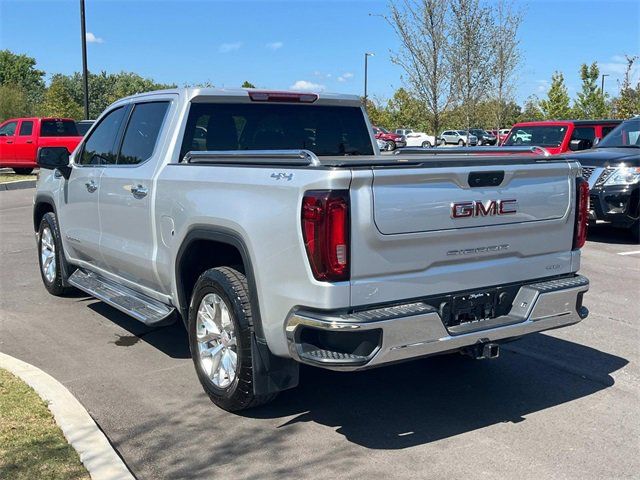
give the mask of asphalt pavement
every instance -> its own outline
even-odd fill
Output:
[[[303,367],[300,387],[283,393],[270,405],[233,415],[216,408],[200,389],[189,355],[186,333],[180,324],[158,328],[146,327],[101,302],[79,294],[64,298],[51,297],[41,285],[31,219],[33,189],[0,192],[0,351],[37,366],[59,380],[81,401],[138,479],[211,478],[355,478],[454,478],[529,479],[640,478],[640,249],[625,233],[602,225],[592,229],[582,257],[582,273],[591,279],[591,289],[584,299],[591,316],[576,326],[523,338],[504,347],[498,360],[477,361],[456,355],[436,357],[358,373],[338,373]]]

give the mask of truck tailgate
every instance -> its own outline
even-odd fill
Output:
[[[576,254],[571,251],[574,225],[575,183],[578,166],[564,161],[545,161],[534,163],[474,166],[398,167],[374,168],[367,173],[355,170],[352,186],[353,217],[352,224],[352,301],[354,305],[374,303],[482,288],[568,273],[577,269]]]

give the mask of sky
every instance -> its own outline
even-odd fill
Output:
[[[397,88],[403,86],[402,70],[392,62],[393,52],[398,50],[398,42],[391,28],[380,15],[387,13],[387,1],[224,1],[86,0],[86,16],[89,69],[94,72],[132,71],[160,82],[182,85],[209,82],[220,87],[239,87],[246,79],[260,88],[279,89],[300,89],[363,94],[364,52],[375,53],[369,60],[369,96],[382,100],[389,98]],[[532,93],[544,97],[554,70],[563,72],[571,97],[580,89],[579,69],[581,64],[597,61],[606,78],[605,91],[616,96],[625,67],[624,55],[640,54],[640,0],[513,0],[524,18],[519,34],[522,56],[515,89],[516,100],[522,103]],[[47,72],[68,74],[81,69],[79,0],[0,0],[0,48],[35,57],[39,68]],[[635,79],[640,76],[638,67],[634,72]]]

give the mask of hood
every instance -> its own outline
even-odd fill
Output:
[[[580,152],[571,152],[566,154],[567,158],[578,161],[585,166],[601,167],[614,166],[624,163],[629,166],[640,166],[640,149],[624,148],[596,148]]]

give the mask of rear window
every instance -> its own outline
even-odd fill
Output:
[[[511,134],[503,145],[510,146],[516,146],[521,145],[530,146],[553,147],[559,147],[562,143],[567,131],[567,126],[517,126],[511,130]]]
[[[260,150],[307,149],[319,156],[373,155],[373,148],[361,109],[357,107],[275,104],[237,104],[195,103],[191,105],[181,152],[181,158],[189,151]]]
[[[79,136],[74,120],[42,120],[41,125],[40,136],[47,137],[72,136]]]

